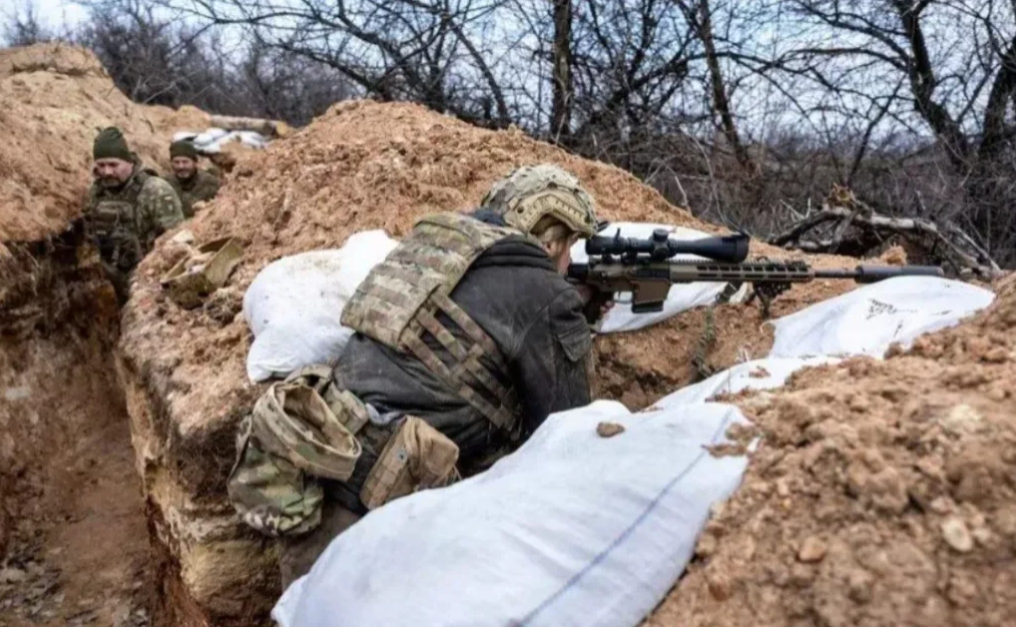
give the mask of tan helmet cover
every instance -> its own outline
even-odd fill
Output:
[[[593,198],[580,186],[578,178],[551,163],[519,167],[496,183],[482,201],[482,206],[502,215],[506,224],[529,234],[542,217],[549,215],[557,219],[574,231],[585,237],[594,235],[598,224]]]

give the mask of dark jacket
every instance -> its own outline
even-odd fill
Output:
[[[511,381],[521,402],[523,440],[539,427],[549,414],[590,403],[587,357],[591,347],[590,329],[582,313],[582,302],[576,290],[558,274],[543,249],[520,238],[506,238],[477,258],[450,296],[494,341],[507,361]],[[508,444],[506,438],[484,417],[411,355],[401,354],[357,333],[348,343],[334,372],[337,384],[383,412],[396,412],[422,418],[456,442],[460,449],[460,467],[466,467]],[[349,486],[357,491],[367,470],[373,465],[377,454],[367,446]],[[458,333],[454,325],[447,327]]]

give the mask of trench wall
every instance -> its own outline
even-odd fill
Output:
[[[20,507],[45,488],[45,473],[48,460],[75,443],[82,435],[126,419],[126,410],[112,364],[118,315],[114,294],[95,265],[79,258],[80,233],[70,232],[35,242],[11,242],[0,244],[0,502],[0,559],[9,530],[3,523],[6,518],[16,519]]]

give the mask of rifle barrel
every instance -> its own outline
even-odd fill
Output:
[[[931,276],[940,277],[944,276],[942,269],[936,266],[905,266],[901,267],[883,266],[858,266],[854,269],[818,269],[814,270],[814,278],[852,279],[859,283],[866,284],[878,282],[886,279],[903,276]]]

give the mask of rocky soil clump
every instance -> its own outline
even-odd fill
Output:
[[[748,394],[732,398],[755,423],[763,439],[738,493],[718,510],[698,541],[696,559],[667,600],[645,624],[650,627],[795,625],[800,627],[999,626],[1012,624],[1016,609],[1016,286],[1011,280],[990,308],[958,327],[919,338],[910,350],[891,349],[885,362],[859,358],[799,373],[780,392]]]

